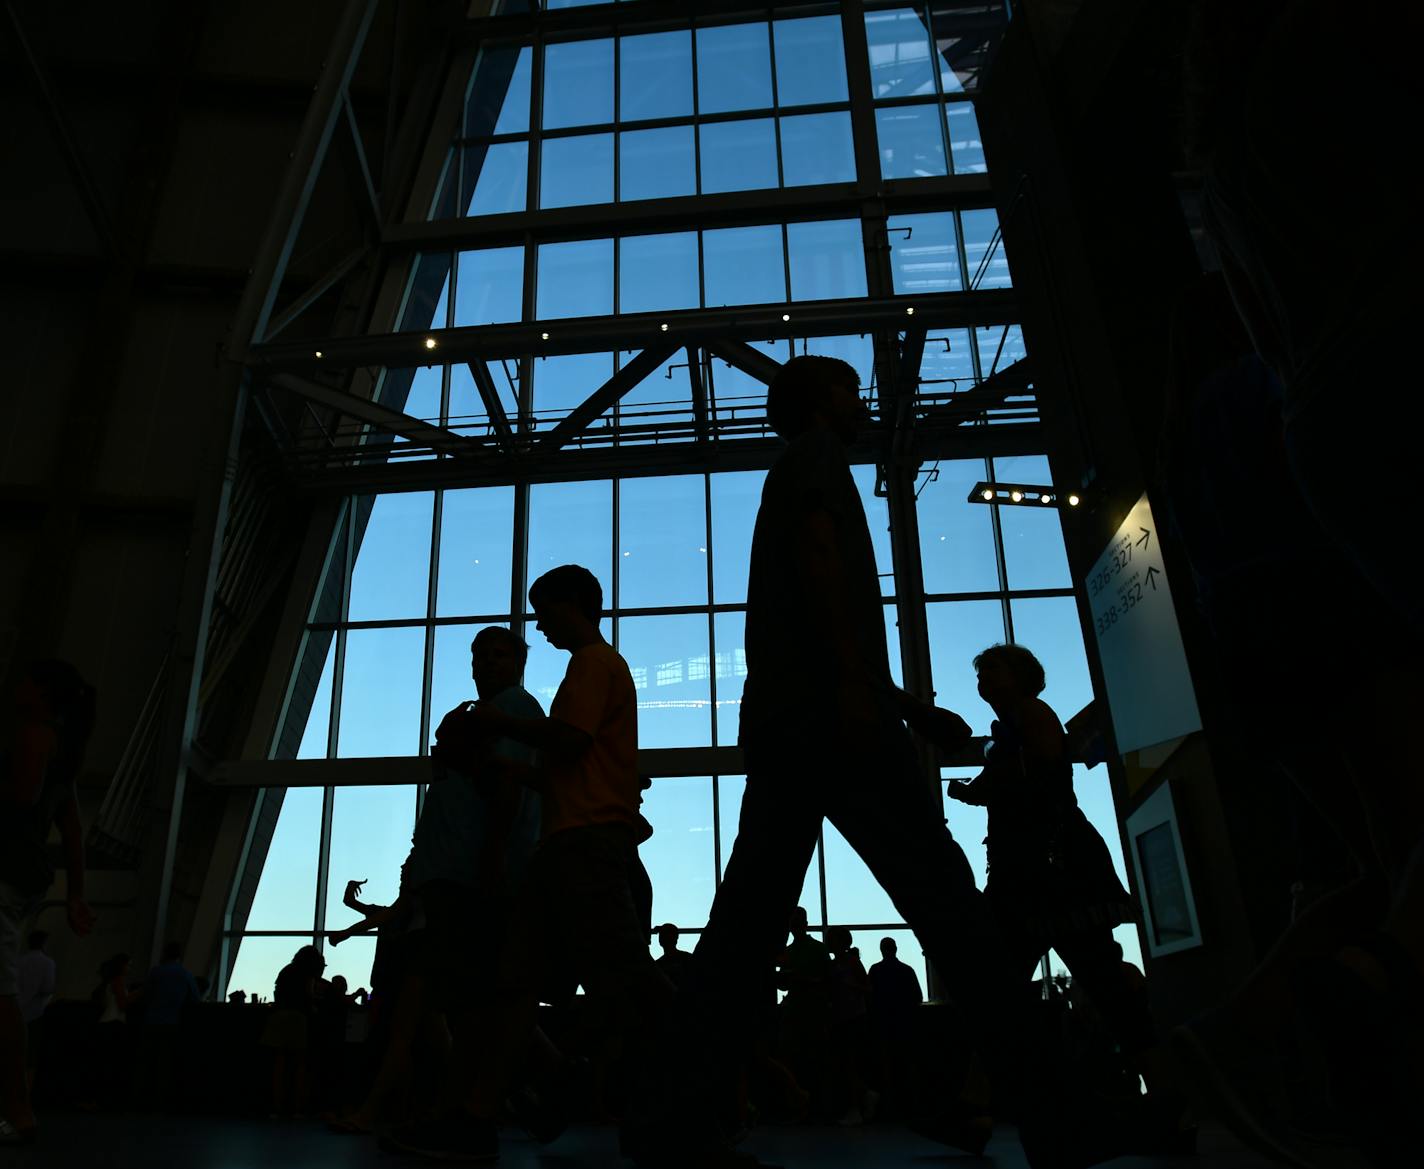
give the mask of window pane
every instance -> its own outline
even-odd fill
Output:
[[[980,133],[973,104],[969,102],[956,102],[945,105],[945,116],[953,170],[954,174],[983,173],[987,170]]]
[[[540,206],[546,208],[613,202],[614,197],[613,134],[594,134],[544,140],[542,147],[542,167],[540,177]]]
[[[840,18],[835,15],[778,21],[773,24],[778,104],[783,107],[807,104],[846,101],[848,95]]]
[[[747,671],[745,651],[745,614],[741,612],[715,614],[714,621],[716,685],[716,724],[717,746],[732,746],[738,743],[740,709]]]
[[[711,478],[711,498],[714,577],[713,581],[714,601],[719,604],[740,603],[746,600],[751,542],[765,476],[764,470],[713,474]]]
[[[790,224],[787,228],[790,265],[791,300],[796,301],[855,298],[866,296],[866,279],[861,227],[859,219]]]
[[[619,275],[619,311],[625,313],[649,312],[658,310],[697,308],[700,302],[696,232],[684,232],[653,235],[625,237],[619,241],[620,254]]]
[[[228,983],[228,993],[242,988],[248,992],[250,1002],[256,1001],[259,996],[264,1001],[270,1001],[274,993],[277,975],[301,947],[312,943],[312,937],[258,937],[234,939],[237,951]],[[310,925],[310,913],[306,924]]]
[[[349,619],[355,621],[424,617],[426,612],[434,492],[388,493],[366,499],[372,502],[364,534],[357,528],[358,542],[350,592]]]
[[[554,425],[561,418],[582,403],[613,375],[613,355],[605,353],[542,356],[534,364],[533,392],[537,426],[541,429]]]
[[[706,505],[702,474],[623,480],[620,485],[619,512],[619,607],[623,609],[708,603]]]
[[[557,566],[572,563],[587,567],[597,578],[602,588],[605,608],[612,604],[612,513],[611,482],[605,481],[535,484],[530,487],[530,506],[528,570],[530,584],[540,575]]]
[[[310,929],[313,924],[316,900],[317,866],[321,832],[322,788],[290,788],[282,796],[282,802],[245,928],[259,930]]]
[[[1041,697],[1065,722],[1094,699],[1076,602],[1072,597],[1015,600],[1011,604],[1015,642],[1031,650],[1044,666],[1047,685]]]
[[[476,386],[470,363],[460,362],[450,366],[451,373],[448,424],[455,432],[482,438],[491,432],[489,415],[483,398]],[[519,410],[518,397],[509,373],[514,371],[511,363],[492,361],[486,364],[498,401],[511,425],[515,424]]]
[[[529,47],[515,48],[482,48],[476,65],[467,102],[464,135],[468,137],[522,133],[529,130],[530,90],[532,51]]]
[[[326,758],[330,724],[333,674],[335,655],[335,635],[331,633],[309,633],[309,638],[325,637],[328,641],[322,670],[311,704],[296,758],[301,759]]]
[[[701,928],[706,922],[716,887],[712,785],[709,777],[657,778],[643,795],[642,812],[654,828],[654,835],[639,847],[639,855],[649,873],[654,890],[653,923],[671,922],[685,928]]]
[[[928,31],[917,11],[909,7],[869,12],[865,17],[873,90],[876,100],[935,93]]]
[[[653,425],[673,427],[692,424],[691,384],[688,373],[688,356],[685,349],[675,351],[621,398],[616,408],[624,424]],[[626,444],[656,441],[654,437],[645,433],[621,439]],[[630,354],[619,353],[620,366],[632,358]]]
[[[778,178],[774,120],[766,118],[707,124],[700,127],[701,157],[701,189],[704,194],[738,190],[778,187]]]
[[[536,297],[536,317],[541,320],[570,317],[607,315],[613,310],[613,240],[602,239],[540,245],[538,249],[538,285]]]
[[[475,700],[477,695],[471,672],[471,643],[477,631],[484,627],[476,624],[437,626],[434,632],[435,641],[432,672],[429,741],[434,743],[434,733],[444,715],[460,703]]]
[[[1026,356],[1021,327],[1017,325],[981,327],[975,329],[975,340],[980,356],[981,368],[985,377],[1000,369],[1005,368]]]
[[[713,358],[706,367],[714,413],[720,422],[739,422],[747,433],[771,434],[765,423],[766,384],[720,358]],[[758,350],[778,363],[785,363],[793,353],[788,340],[760,342],[750,342],[751,348]]]
[[[836,112],[781,118],[781,138],[783,181],[786,187],[818,184],[851,182],[855,180],[855,161],[849,113]]]
[[[888,223],[894,293],[901,295],[914,295],[958,290],[962,288],[953,216],[947,212],[891,217]]]
[[[349,993],[363,987],[370,990],[370,975],[375,955],[377,939],[372,935],[352,937],[338,945],[331,945],[329,938],[323,952],[327,963],[324,975],[329,980],[340,974],[348,980]]]
[[[721,838],[721,861],[724,872],[734,846],[737,835],[742,801],[745,793],[746,781],[743,776],[721,776],[719,780],[719,823]],[[809,922],[814,929],[822,925],[821,894],[818,855],[813,853],[798,901],[799,905],[806,910]]]
[[[551,44],[545,50],[543,112],[543,125],[546,129],[613,122],[613,41],[608,39]]]
[[[998,238],[998,214],[991,208],[961,211],[960,216],[964,239],[965,255],[969,287],[982,289],[1011,287],[1012,283],[1002,238]]]
[[[514,487],[496,487],[445,491],[443,496],[437,606],[437,616],[501,614],[509,610],[512,564]]]
[[[526,202],[527,184],[528,145],[525,141],[467,147],[468,170],[475,182],[465,212],[467,216],[488,215],[524,211]]]
[[[767,24],[757,23],[698,29],[696,33],[698,80],[698,109],[703,114],[746,109],[768,108],[773,105]]]
[[[973,352],[969,331],[964,329],[945,329],[935,331],[927,337],[920,370],[921,386],[925,394],[948,395],[970,389],[976,383]]]
[[[429,327],[446,328],[450,269],[452,258],[449,253],[422,253],[415,264],[407,294],[407,300],[400,316],[400,329],[405,330],[417,330]]]
[[[781,227],[774,225],[767,226],[708,230],[703,235],[705,302],[707,307],[757,303],[780,303],[786,300],[785,266],[782,250]]]
[[[696,168],[693,126],[672,127],[621,133],[619,137],[619,199],[623,201],[692,195],[696,192]]]
[[[944,798],[945,813],[948,827],[963,851],[974,874],[977,886],[982,890],[987,882],[987,851],[984,842],[987,835],[987,809],[950,799],[946,794]],[[952,777],[962,780],[973,779],[980,771],[979,767],[941,769],[941,778],[946,779]],[[976,733],[986,734],[990,723],[986,718],[981,728],[976,725]]]
[[[521,246],[460,253],[457,273],[458,285],[454,321],[455,326],[470,326],[521,320],[522,315],[524,250]]]
[[[927,604],[931,665],[936,704],[960,714],[978,734],[985,734],[994,714],[977,694],[977,676],[972,667],[972,659],[986,647],[1005,641],[1002,605],[996,601],[962,601]]]
[[[421,627],[351,630],[347,633],[345,665],[341,700],[338,753],[341,758],[418,755],[421,745],[420,719],[424,660],[425,631]]]
[[[833,357],[846,362],[856,371],[862,387],[870,387],[874,372],[874,343],[869,336],[832,336],[802,339],[796,346],[799,353]]]
[[[618,649],[630,666],[638,695],[639,744],[643,749],[711,745],[711,705],[708,619],[702,614],[667,616],[624,618],[618,622]]]
[[[890,544],[888,502],[887,498],[877,497],[874,492],[877,476],[877,468],[873,465],[857,465],[850,468],[860,496],[872,542],[883,596],[894,594],[893,563]]]
[[[935,105],[883,107],[876,110],[876,125],[882,176],[885,180],[945,175],[946,167],[939,108]]]
[[[950,0],[932,5],[932,19],[935,36],[937,61],[943,91],[947,94],[971,92],[980,84],[984,70],[998,44],[1008,17],[1005,4],[967,4],[962,0]]]
[[[903,686],[903,657],[899,632],[898,615],[898,606],[892,603],[887,603],[882,606],[883,610],[888,663],[892,680],[898,686]]]
[[[345,885],[351,879],[366,880],[361,899],[370,904],[389,905],[398,897],[401,865],[409,852],[415,812],[415,788],[407,785],[340,787],[335,789],[327,893],[326,928],[339,930],[360,917],[341,903]]]
[[[968,503],[968,496],[975,484],[985,478],[986,468],[983,459],[940,461],[936,476],[921,484],[919,491],[918,515],[924,582],[926,593],[998,592],[999,583],[990,506]]]
[[[688,115],[693,113],[691,51],[691,32],[684,30],[624,37],[619,44],[620,94],[619,119],[623,122]]]
[[[999,511],[1009,589],[1071,588],[1072,580],[1065,550],[1060,512],[1057,507],[1042,506],[1038,508],[1022,506],[1000,506]],[[1048,485],[1052,483],[1047,459],[1041,456],[993,459],[994,478],[1000,482]]]
[[[888,895],[881,887],[865,864],[833,824],[827,821],[823,829],[826,863],[827,910],[831,922],[862,925],[900,923],[903,919]]]

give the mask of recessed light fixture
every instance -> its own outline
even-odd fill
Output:
[[[789,313],[783,313],[781,318],[783,322],[789,322],[791,318]]]
[[[550,334],[547,332],[541,332],[541,339],[546,341],[550,339]]]
[[[1046,493],[1040,495],[1039,499],[1042,504],[1049,504],[1053,501],[1053,497]]]
[[[906,315],[914,315],[915,311],[914,306],[907,306],[906,311]]]
[[[315,351],[314,355],[316,359],[321,359],[323,356],[323,352],[318,350],[319,351]]]
[[[434,337],[427,337],[424,342],[424,345],[427,350],[432,350],[436,348],[437,343]]]
[[[664,332],[668,331],[669,327],[668,323],[661,323],[660,326],[660,331]]]
[[[1069,494],[1067,501],[1070,507],[1077,507],[1081,501],[1080,497],[1076,494]]]
[[[1022,502],[1024,496],[1022,492],[1014,489],[1010,494],[1011,501],[1017,503]]]
[[[981,493],[981,498],[986,501],[992,501],[995,496],[995,492],[991,489],[986,488]]]

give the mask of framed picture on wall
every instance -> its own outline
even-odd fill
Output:
[[[1127,818],[1127,833],[1141,901],[1146,935],[1150,956],[1157,957],[1199,946],[1202,942],[1191,882],[1184,854],[1169,782],[1165,782]]]

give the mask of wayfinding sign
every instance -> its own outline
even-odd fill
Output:
[[[1085,582],[1118,748],[1123,754],[1178,738],[1202,727],[1162,558],[1156,523],[1145,493],[1136,503],[1094,565]]]

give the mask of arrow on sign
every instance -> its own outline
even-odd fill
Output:
[[[1151,585],[1154,592],[1156,589],[1155,576],[1158,571],[1155,566],[1149,566],[1146,575],[1146,582]]]
[[[1143,526],[1140,530],[1142,534],[1135,543],[1145,550],[1150,546],[1151,531]]]

